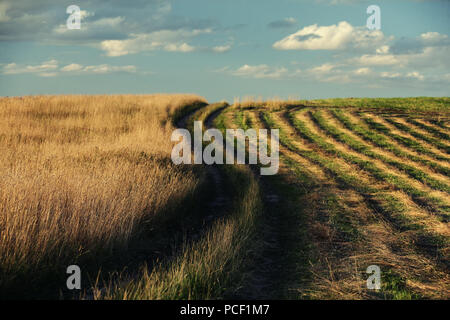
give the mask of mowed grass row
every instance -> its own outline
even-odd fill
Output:
[[[304,110],[293,112],[289,114],[289,119],[298,132],[309,141],[317,145],[331,156],[341,158],[347,162],[357,165],[361,169],[367,172],[379,180],[387,183],[399,190],[401,190],[411,196],[413,200],[419,205],[424,205],[433,214],[437,215],[446,221],[448,218],[448,212],[450,208],[445,204],[444,199],[434,196],[430,196],[428,192],[416,188],[403,178],[395,174],[385,171],[381,169],[371,161],[365,160],[358,156],[337,149],[335,145],[324,140],[324,137],[316,134],[309,129],[307,125],[295,115],[299,112],[306,112],[305,108]]]
[[[372,130],[357,123],[352,121],[348,115],[342,110],[335,109],[331,109],[331,114],[347,128],[359,136],[363,139],[400,157],[406,158],[410,160],[422,163],[429,166],[438,172],[448,176],[450,176],[450,168],[439,163],[433,160],[427,159],[421,156],[406,152],[398,147],[384,135]],[[434,154],[430,157],[433,159]]]
[[[426,135],[414,129],[411,125],[407,125],[397,121],[399,120],[397,119],[389,118],[385,118],[385,120],[389,123],[393,125],[398,129],[402,131],[407,133],[416,138],[424,141],[444,151],[448,154],[450,153],[450,147],[449,145],[444,143],[438,138],[433,137],[428,135]],[[449,141],[450,139],[446,138],[443,139],[447,139],[444,141]],[[406,122],[411,123],[411,119]]]
[[[449,193],[450,191],[450,186],[446,183],[431,177],[428,174],[414,166],[409,165],[399,161],[397,161],[382,154],[375,152],[367,145],[347,135],[334,126],[328,123],[325,118],[324,119],[320,110],[309,114],[320,128],[337,140],[347,145],[354,150],[371,158],[378,159],[389,165],[390,165],[406,173],[411,177],[430,186],[431,188]]]
[[[394,133],[385,125],[374,119],[370,116],[365,115],[360,118],[369,126],[370,129],[380,132],[389,137],[395,140],[401,144],[417,152],[422,154],[427,155],[441,161],[450,162],[450,157],[445,155],[440,154],[431,149],[425,145],[425,143],[416,140],[406,136]]]
[[[446,132],[450,131],[449,120],[437,119],[430,119],[429,122],[440,128]]]
[[[321,267],[327,269],[336,267],[336,277],[343,277],[338,280],[328,277],[326,273],[319,276],[322,281],[313,285],[308,290],[300,289],[304,296],[327,296],[320,288],[328,290],[328,297],[336,298],[367,297],[367,291],[357,285],[362,282],[362,275],[355,272],[358,268],[349,257],[358,256],[362,263],[369,263],[371,259],[383,265],[389,260],[384,289],[384,298],[397,298],[404,299],[419,297],[415,293],[422,291],[421,295],[428,296],[442,296],[440,291],[439,278],[442,274],[427,274],[427,269],[436,262],[429,260],[424,264],[421,256],[414,252],[426,251],[433,256],[435,249],[442,250],[445,246],[441,237],[433,233],[406,214],[409,208],[401,199],[384,190],[377,189],[375,184],[360,181],[364,178],[321,152],[309,149],[303,145],[299,146],[296,141],[300,139],[286,133],[287,128],[280,124],[281,118],[276,121],[272,120],[275,115],[267,112],[261,112],[261,118],[266,127],[281,128],[280,139],[283,146],[295,153],[288,158],[284,153],[283,159],[294,171],[299,169],[303,171],[298,177],[305,177],[305,164],[300,162],[296,154],[311,161],[310,168],[317,164],[330,176],[321,183],[325,189],[334,179],[345,187],[356,191],[360,196],[359,204],[365,208],[352,213],[353,202],[346,203],[346,196],[342,197],[342,189],[338,193],[335,188],[321,195],[318,190],[314,190],[313,194],[327,200],[321,210],[316,219],[324,218],[325,211],[330,214],[331,227],[340,237],[334,238],[328,248],[331,252],[322,252],[321,256],[329,257]],[[398,255],[382,245],[386,241],[394,241],[406,251],[415,260],[399,262],[402,258],[402,254]],[[426,283],[431,280],[436,287],[427,293],[419,289],[421,283]],[[410,272],[408,277],[411,281],[411,287],[405,285],[404,278]],[[416,241],[415,237],[422,237],[422,244],[410,245]],[[386,220],[392,222],[388,224],[394,228],[390,231],[386,231]],[[404,242],[403,237],[407,234],[411,237],[409,241]],[[351,239],[346,244],[338,239]],[[344,269],[356,267],[352,272]],[[412,235],[406,230],[416,230]],[[368,224],[373,233],[367,232]],[[378,222],[372,225],[374,216]],[[359,252],[357,250],[366,250],[366,254]],[[345,261],[345,265],[338,265],[341,261]],[[342,247],[347,248],[350,252],[345,252]],[[313,203],[305,203],[308,208]],[[434,244],[434,249],[426,244]],[[313,220],[313,225],[320,222]],[[405,230],[404,236],[399,234]],[[382,211],[381,217],[377,211]],[[315,269],[310,272],[319,272]],[[416,273],[416,269],[422,270]]]
[[[320,137],[311,132],[307,126],[295,116],[295,113],[289,113],[285,115],[296,130],[297,133],[301,135],[313,145],[314,150],[301,150],[294,144],[287,139],[285,135],[281,138],[288,147],[292,150],[298,152],[327,169],[332,175],[337,177],[339,182],[349,187],[355,188],[359,193],[373,196],[379,193],[387,192],[392,189],[392,181],[384,179],[386,173],[382,173],[380,178],[377,174],[381,171],[377,167],[374,175],[370,170],[366,170],[366,166],[360,166],[359,161],[355,162],[352,155],[349,162],[345,157],[334,156],[334,158],[330,158],[329,144],[321,142]],[[399,210],[394,209],[392,219],[397,221],[402,228],[417,228],[415,219],[403,215],[406,207],[402,205],[400,200],[396,200],[393,198],[388,201],[392,208],[398,208]],[[268,113],[263,113],[263,117],[267,123],[271,123],[275,124]],[[338,160],[340,159],[352,165],[357,165],[357,170],[346,168],[345,164]],[[362,182],[363,177],[366,171],[366,183]],[[380,200],[384,201],[383,197],[376,197],[377,201]],[[407,194],[408,189],[404,190],[399,189]],[[384,184],[379,185],[378,181]],[[440,221],[436,224],[442,224]],[[314,139],[307,139],[309,138],[314,137]]]
[[[284,177],[281,184],[278,188],[281,198],[295,197],[294,203],[297,203],[296,210],[277,213],[285,217],[298,215],[301,219],[301,225],[295,225],[295,221],[289,220],[289,226],[290,232],[302,237],[303,241],[294,244],[288,243],[283,246],[286,259],[293,268],[290,281],[285,290],[285,296],[296,299],[354,299],[371,298],[361,286],[363,276],[359,271],[355,271],[353,263],[346,259],[349,247],[354,247],[355,239],[364,239],[355,226],[361,221],[361,215],[353,214],[344,210],[343,198],[347,199],[348,195],[341,198],[331,177],[327,177],[326,173],[314,163],[285,148],[286,137],[285,131],[281,129],[281,140],[280,153],[281,161],[280,174]],[[258,111],[246,110],[245,114],[254,128],[271,128],[267,124],[268,118],[261,115]],[[272,128],[281,128],[276,125]]]
[[[430,133],[437,138],[442,139],[446,140],[444,141],[449,141],[450,139],[450,134],[447,133],[442,130],[422,122],[415,119],[408,118],[407,121],[412,124]]]

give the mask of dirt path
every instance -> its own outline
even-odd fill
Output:
[[[224,179],[219,169],[215,166],[207,165],[205,167],[210,184],[214,186],[214,195],[206,205],[206,206],[211,212],[205,217],[205,222],[209,223],[213,221],[222,216],[229,209],[230,205],[230,199],[225,190],[224,185]],[[225,106],[213,112],[205,119],[204,124],[205,127],[210,128],[213,126],[213,120],[227,107]],[[183,117],[176,123],[177,127],[182,128],[188,128],[188,122],[193,115],[198,111],[196,110],[193,112],[189,113]],[[207,108],[208,106],[204,107]]]
[[[273,299],[279,299],[285,296],[286,281],[284,279],[284,272],[287,268],[286,255],[286,251],[283,247],[283,242],[284,222],[279,213],[286,211],[286,199],[282,199],[279,193],[276,189],[279,184],[274,181],[273,176],[261,176],[259,165],[249,165],[252,172],[259,185],[263,203],[262,216],[257,226],[257,238],[254,240],[253,247],[248,250],[253,253],[249,259],[247,269],[247,277],[242,287],[233,298],[244,299],[264,300]],[[238,129],[239,125],[234,120],[235,113],[228,113],[225,116],[226,127],[232,129]]]

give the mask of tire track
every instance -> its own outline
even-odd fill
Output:
[[[210,184],[213,185],[214,191],[214,195],[210,201],[205,206],[212,212],[206,216],[206,222],[210,223],[215,220],[223,216],[230,206],[230,197],[226,192],[224,186],[224,178],[216,165],[205,165],[204,167],[209,178]],[[229,105],[224,105],[224,106],[216,110],[207,116],[203,122],[206,128],[212,127],[214,119]],[[176,124],[177,127],[187,129],[190,120],[194,121],[197,119],[191,119],[198,110],[192,112],[187,114],[179,120]],[[211,107],[213,105],[209,105],[203,108]]]
[[[263,300],[272,299],[276,299],[284,296],[282,281],[283,267],[286,266],[281,237],[281,230],[282,220],[279,214],[272,213],[279,213],[285,202],[276,191],[269,177],[260,176],[260,165],[249,165],[250,168],[260,188],[264,204],[262,221],[259,226],[259,236],[257,240],[261,247],[258,251],[253,260],[249,271],[250,275],[245,284],[237,294],[237,298],[242,299]],[[236,117],[234,113],[230,117],[226,117],[227,125],[231,128],[237,128],[237,125],[230,125]],[[253,126],[252,129],[258,129]]]

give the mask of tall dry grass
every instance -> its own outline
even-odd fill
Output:
[[[184,171],[170,162],[171,145],[170,138],[173,128],[170,117],[182,107],[205,100],[195,95],[119,95],[115,96],[42,96],[7,98],[0,98],[0,275],[0,288],[8,287],[19,274],[26,274],[65,262],[75,262],[81,257],[126,246],[134,234],[139,232],[141,224],[150,222],[169,207],[177,205],[198,187],[199,179],[192,171]]]
[[[302,102],[299,98],[295,96],[291,96],[287,99],[283,99],[277,96],[265,99],[261,96],[256,97],[249,95],[250,96],[239,97],[235,97],[233,102],[233,106],[240,108],[245,108],[259,106],[263,106],[269,110],[273,111],[274,110],[278,110],[282,108],[287,107],[292,105],[301,104]]]

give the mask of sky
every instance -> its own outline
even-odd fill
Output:
[[[0,0],[0,96],[13,96],[47,94],[111,94],[194,93],[205,97],[211,102],[225,100],[232,102],[235,97],[289,98],[306,99],[341,97],[373,97],[450,96],[450,0],[159,0],[69,0]],[[367,26],[367,9],[371,4],[380,7],[380,29],[371,30]],[[80,7],[80,29],[69,29],[67,8],[70,4]]]

